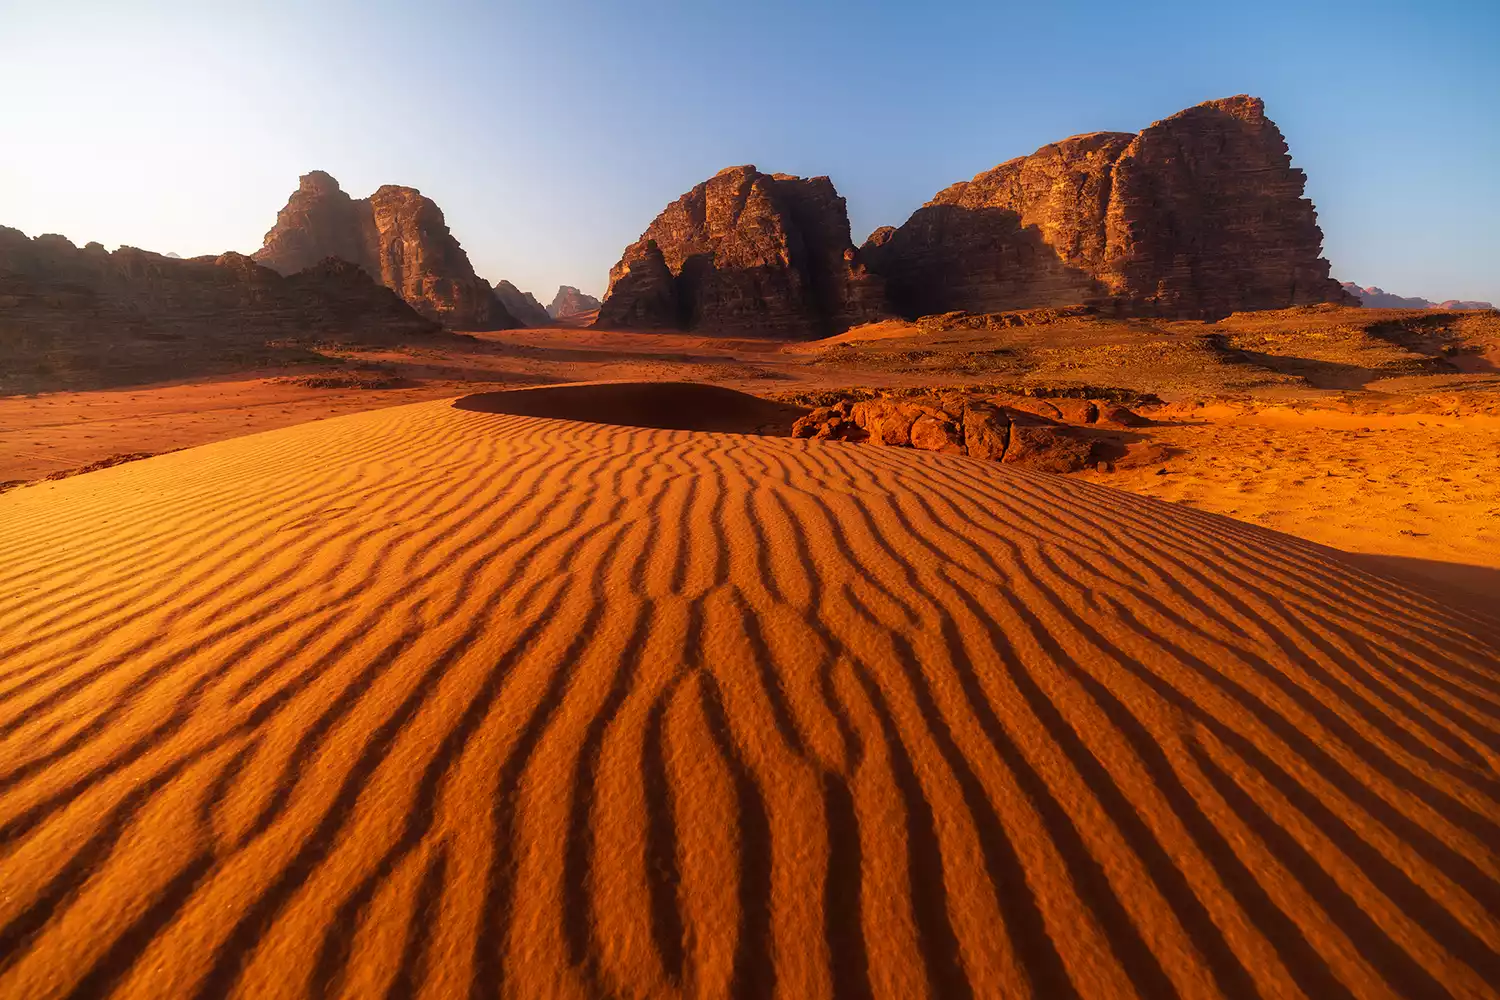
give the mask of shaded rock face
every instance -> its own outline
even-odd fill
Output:
[[[599,309],[601,304],[598,298],[584,293],[576,287],[563,285],[558,290],[547,310],[548,315],[555,319],[560,319],[593,311]]]
[[[476,275],[466,253],[451,234],[437,205],[414,188],[386,184],[366,199],[354,199],[341,190],[336,180],[323,171],[305,174],[253,259],[283,274],[294,273],[330,256],[350,261],[412,305],[419,312],[451,328],[473,330],[504,329],[519,325],[484,280]]]
[[[750,165],[725,169],[668,206],[613,268],[596,327],[700,330],[728,334],[757,334],[807,338],[825,336],[885,315],[883,284],[865,268],[850,240],[846,205],[826,176],[807,179],[782,174],[766,175]]]
[[[1292,167],[1285,140],[1256,97],[1241,96],[1202,103],[1135,134],[1100,132],[1071,137],[944,189],[899,228],[877,230],[861,249],[867,265],[886,280],[893,308],[909,317],[959,310],[979,313],[1083,303],[1114,313],[1213,319],[1235,311],[1348,301],[1321,255],[1322,235],[1312,203],[1303,197],[1305,175]]]
[[[17,230],[0,227],[0,384],[12,391],[30,391],[29,387],[110,385],[243,367],[279,357],[269,343],[310,337],[380,343],[430,336],[440,329],[351,262],[327,258],[286,277],[237,253],[182,260],[123,246],[112,254],[95,242],[81,249],[59,235],[29,239]]]
[[[531,293],[522,292],[511,282],[502,279],[493,286],[494,293],[511,316],[524,326],[531,327],[544,327],[549,325],[550,317],[549,313]]]

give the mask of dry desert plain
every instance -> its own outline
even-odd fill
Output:
[[[0,399],[0,480],[32,481],[0,494],[0,996],[153,996],[1495,996],[1500,978],[1500,475],[1500,392],[1488,316],[1477,316],[1448,362],[1368,327],[1373,310],[1309,309],[1203,326],[1058,318],[998,330],[885,323],[812,344],[580,330],[522,330],[330,356],[327,363],[201,382]],[[1124,432],[1147,463],[1056,475],[957,455],[787,436],[803,406],[852,391],[910,397],[951,386],[1118,389],[1148,422]],[[158,455],[59,479],[45,477],[141,452]]]

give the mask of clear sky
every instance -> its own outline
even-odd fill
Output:
[[[326,169],[356,198],[387,182],[415,186],[436,200],[482,276],[509,279],[547,301],[561,282],[602,294],[609,267],[665,204],[724,166],[751,162],[768,171],[829,175],[848,202],[856,244],[879,224],[898,224],[940,188],[1070,133],[1138,129],[1202,100],[1245,92],[1262,95],[1309,179],[1336,277],[1409,295],[1500,300],[1500,0],[1183,2],[861,2],[761,0],[755,3],[547,0],[412,3],[0,0],[0,225],[185,255],[255,250],[302,172]]]

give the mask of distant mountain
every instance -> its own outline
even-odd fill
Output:
[[[379,283],[395,291],[418,312],[454,330],[505,330],[519,325],[486,281],[476,275],[467,255],[450,231],[440,208],[414,188],[384,184],[368,198],[352,199],[327,172],[314,170],[303,176],[253,260],[285,275],[300,271],[327,257],[336,257],[357,265]]]
[[[174,259],[182,259],[180,255],[174,252],[166,252],[163,256]]]
[[[512,283],[506,280],[501,280],[493,285],[495,294],[513,317],[528,327],[542,327],[550,325],[550,314],[531,293],[522,292]]]
[[[547,308],[547,312],[554,320],[596,310],[600,307],[600,300],[590,295],[583,293],[576,287],[563,285],[558,290],[552,302]]]
[[[1359,300],[1360,304],[1369,308],[1441,309],[1448,310],[1483,310],[1496,309],[1495,305],[1487,301],[1473,300],[1447,300],[1436,302],[1419,297],[1404,297],[1389,293],[1376,286],[1362,288],[1352,282],[1345,282],[1341,285],[1347,292]]]

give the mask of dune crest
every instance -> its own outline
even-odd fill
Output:
[[[1494,995],[1500,961],[1500,621],[1448,608],[1297,539],[1106,488],[942,454],[601,423],[609,388],[509,392],[361,413],[191,449],[0,495],[0,996],[709,996],[1048,997]]]

